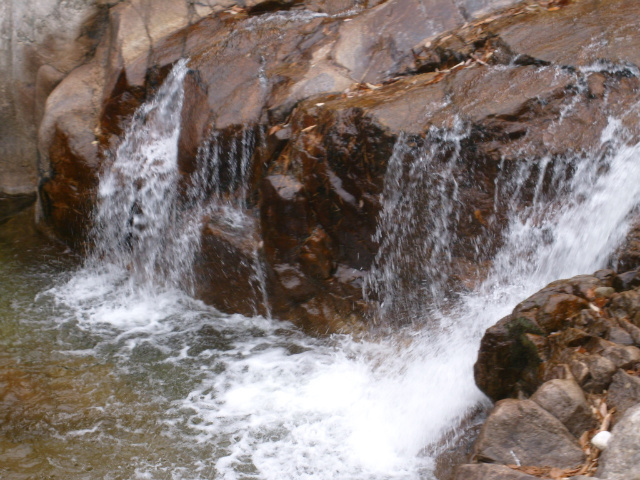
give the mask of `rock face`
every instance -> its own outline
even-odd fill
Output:
[[[597,473],[597,477],[608,480],[636,480],[640,479],[640,471],[638,467],[640,464],[640,402],[624,415],[612,431],[612,438],[607,449],[603,454],[600,461],[600,466]]]
[[[542,465],[560,468],[571,468],[584,462],[585,456],[576,439],[558,419],[531,400],[506,399],[497,403],[494,409],[484,425],[474,446],[474,456],[479,462],[528,465]]]
[[[0,119],[0,193],[16,194],[35,191],[38,181],[37,158],[37,129],[43,114],[46,99],[57,84],[76,67],[84,63],[92,54],[104,26],[104,15],[111,2],[99,0],[63,2],[31,0],[21,1],[7,0],[0,7]]]
[[[475,372],[477,385],[494,400],[523,394],[530,395],[546,381],[571,375],[587,392],[600,393],[608,387],[617,369],[631,369],[640,362],[640,349],[633,345],[621,345],[610,340],[623,338],[634,343],[638,325],[633,323],[637,306],[635,300],[638,293],[635,289],[625,290],[624,282],[611,271],[601,271],[591,276],[581,276],[554,282],[518,305],[512,313],[487,330],[482,340]]]
[[[492,464],[466,464],[457,468],[454,480],[533,480],[538,478],[512,469],[505,466]]]
[[[596,426],[596,419],[592,412],[583,392],[575,380],[571,379],[555,379],[544,383],[534,394],[531,399],[562,422],[577,439],[582,433]]]
[[[618,0],[603,4],[590,0],[550,8],[515,6],[489,20],[476,20],[491,10],[512,5],[512,1],[395,0],[363,7],[348,1],[269,2],[229,3],[130,0],[104,9],[105,27],[86,63],[65,77],[48,98],[39,131],[41,226],[78,248],[84,248],[98,175],[134,110],[154,92],[178,57],[189,56],[178,163],[188,185],[200,151],[213,138],[227,146],[242,141],[243,132],[255,131],[247,183],[241,188],[223,175],[221,187],[229,196],[243,195],[251,225],[234,241],[212,221],[204,226],[201,258],[197,262],[198,296],[226,311],[256,312],[256,297],[268,298],[273,314],[321,332],[352,330],[372,316],[368,299],[382,300],[386,293],[378,279],[397,260],[406,272],[394,276],[397,289],[413,283],[425,264],[439,264],[428,279],[450,290],[462,291],[483,275],[501,242],[509,201],[524,209],[532,202],[534,183],[517,190],[506,180],[518,170],[522,158],[553,160],[601,147],[599,135],[611,115],[620,119],[633,135],[638,128],[626,109],[640,84],[636,74],[630,22],[639,6]],[[392,157],[401,165],[397,180],[409,184],[410,167],[432,151],[442,152],[430,157],[431,170],[422,174],[433,192],[452,187],[436,183],[438,178],[452,178],[458,188],[456,206],[442,218],[438,197],[416,194],[418,204],[427,214],[416,235],[422,235],[438,223],[451,224],[452,257],[440,259],[436,243],[386,263],[393,232],[379,232],[379,217],[385,214],[385,186]],[[568,48],[561,36],[590,25],[596,7],[612,32],[598,68],[578,69],[587,63],[572,63],[580,54],[564,57],[558,51]],[[509,326],[525,335],[539,335],[537,328],[552,328],[560,311],[585,307],[584,300],[559,291],[536,326],[523,321]],[[597,353],[582,362],[592,366],[594,390],[614,373],[608,359]],[[223,263],[245,264],[249,254],[263,262],[263,286],[256,288],[254,268],[223,269]],[[520,32],[531,23],[561,32],[553,46],[544,51],[544,30],[531,30],[531,40]],[[528,365],[527,348],[507,353]],[[44,69],[42,85],[55,83],[52,70]],[[576,37],[575,48],[586,53],[590,45]],[[633,255],[621,251],[620,257],[632,268]],[[553,196],[554,185],[544,183],[543,194]],[[443,30],[457,28],[454,36]],[[615,14],[624,6],[625,16]]]

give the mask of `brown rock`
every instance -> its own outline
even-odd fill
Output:
[[[546,332],[551,333],[555,331],[561,330],[565,327],[583,310],[590,307],[587,301],[574,295],[562,294],[551,295],[536,315],[537,322]]]
[[[397,72],[403,64],[408,66],[411,59],[411,49],[418,44],[465,22],[454,2],[450,0],[395,0],[390,2],[385,2],[341,27],[339,33],[339,39],[334,52],[337,63],[348,70],[355,81],[374,83],[379,83],[389,76],[390,72]],[[402,25],[402,29],[398,29],[398,25]]]
[[[621,319],[625,319],[633,323],[636,327],[640,327],[640,290],[628,290],[612,296],[609,308],[610,313],[615,317]]]
[[[612,430],[612,437],[606,450],[601,454],[597,473],[598,477],[608,480],[640,480],[640,470],[637,469],[640,464],[640,405],[636,405],[628,410]]]
[[[5,222],[25,209],[30,206],[36,201],[36,194],[8,195],[0,193],[0,224]]]
[[[480,463],[482,464],[468,464],[457,467],[453,480],[534,480],[538,477],[535,477],[502,465],[488,464]]]
[[[501,320],[495,325],[488,329],[482,339],[477,361],[474,367],[474,372],[476,383],[480,389],[492,399],[497,400],[510,396],[517,396],[520,390],[530,394],[537,388],[538,368],[545,358],[544,353],[526,337],[527,333],[539,334],[543,332],[534,320],[523,316],[519,317],[508,316]],[[530,380],[534,382],[535,388],[531,384]]]
[[[596,426],[596,420],[593,414],[584,394],[577,383],[572,379],[554,379],[543,384],[530,399],[536,403],[560,420],[577,439],[586,431]]]
[[[478,461],[493,463],[549,466],[559,468],[571,468],[584,462],[585,456],[577,441],[559,420],[531,400],[521,400],[507,399],[498,402],[482,428],[474,448],[474,456]]]
[[[249,223],[250,218],[247,219],[248,224],[240,228],[233,228],[210,219],[203,230],[202,243],[202,253],[198,256],[194,267],[196,295],[226,312],[235,312],[250,316],[259,314],[263,315],[267,314],[263,288],[258,273],[258,241],[255,235],[255,225]]]
[[[584,390],[591,393],[600,393],[608,387],[615,372],[617,367],[612,361],[597,354],[586,355],[578,354],[574,358],[570,363],[571,372]]]
[[[618,368],[622,368],[624,369],[633,367],[640,362],[640,349],[633,346],[624,346],[598,338],[594,338],[587,347],[589,351],[598,353],[609,360]]]

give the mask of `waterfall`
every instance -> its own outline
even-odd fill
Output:
[[[188,249],[177,249],[176,244],[184,243],[178,208],[178,143],[184,94],[183,81],[188,69],[186,60],[181,60],[175,66],[152,100],[143,104],[134,114],[121,142],[100,177],[92,236],[94,247],[89,263],[95,266],[116,266],[130,273],[131,281],[138,285],[152,284],[157,278],[165,279],[168,285],[178,285],[190,267]]]
[[[187,192],[189,203],[198,214],[198,218],[209,217],[220,228],[235,236],[253,238],[254,246],[251,253],[251,277],[249,281],[254,294],[252,299],[246,299],[253,303],[253,310],[255,315],[262,313],[269,317],[271,316],[266,285],[266,274],[264,268],[257,220],[250,214],[247,200],[249,195],[248,187],[250,183],[252,173],[251,168],[257,141],[264,134],[260,128],[253,129],[246,126],[237,134],[225,140],[221,138],[219,132],[213,131],[199,148],[196,158],[196,169],[192,177],[192,183]]]
[[[380,315],[385,318],[402,316],[417,320],[426,305],[437,303],[445,296],[447,279],[451,272],[451,245],[456,242],[453,227],[459,218],[458,205],[458,182],[454,175],[454,169],[461,160],[461,142],[469,133],[458,119],[452,129],[431,128],[424,145],[418,146],[415,141],[402,133],[394,147],[385,178],[383,196],[383,205],[374,239],[380,244],[372,269],[365,282],[365,295],[377,297],[380,305]]]

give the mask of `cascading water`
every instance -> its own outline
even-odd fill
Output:
[[[152,282],[159,278],[167,279],[171,283],[177,283],[190,266],[183,256],[177,254],[172,245],[179,240],[180,232],[177,197],[179,175],[177,161],[181,114],[184,94],[182,84],[187,71],[187,62],[183,60],[178,63],[153,99],[136,111],[114,156],[113,161],[101,176],[98,194],[98,205],[92,234],[95,246],[89,264],[115,266],[131,272],[130,278],[138,284]]]
[[[451,129],[433,129],[421,146],[405,135],[398,140],[387,174],[378,234],[382,247],[367,288],[385,303],[386,314],[410,314],[414,324],[377,339],[354,341],[351,337],[310,338],[288,324],[264,318],[222,315],[175,288],[192,258],[202,217],[210,216],[239,229],[246,220],[242,188],[254,139],[248,131],[232,145],[224,145],[213,136],[201,149],[187,200],[177,201],[176,144],[186,63],[180,61],[156,96],[135,115],[109,170],[100,179],[100,207],[96,215],[96,254],[70,280],[42,294],[28,312],[48,311],[58,319],[59,337],[49,349],[58,363],[70,357],[91,383],[97,375],[109,385],[89,392],[90,404],[64,410],[64,420],[47,439],[60,439],[66,455],[44,467],[46,472],[69,478],[202,479],[433,479],[434,457],[457,435],[465,435],[459,424],[472,418],[484,400],[473,381],[471,369],[483,331],[513,308],[514,304],[552,280],[602,268],[626,233],[628,216],[640,201],[640,144],[627,137],[615,118],[601,135],[601,149],[564,158],[524,158],[516,165],[502,165],[496,183],[496,208],[507,204],[507,223],[500,246],[483,281],[473,292],[460,292],[443,303],[429,301],[443,294],[455,235],[459,193],[455,174],[468,128],[460,121]],[[90,445],[100,445],[99,454],[84,460],[92,472],[76,467]],[[430,219],[417,219],[426,207],[437,214]],[[410,292],[412,274],[417,274],[419,293]],[[187,254],[173,263],[172,251]],[[524,184],[535,186],[525,195]]]

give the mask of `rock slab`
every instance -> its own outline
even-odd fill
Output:
[[[577,441],[559,420],[531,400],[506,399],[497,403],[481,430],[474,448],[474,455],[477,461],[491,463],[537,465],[561,468],[571,468],[584,462],[585,456]]]

